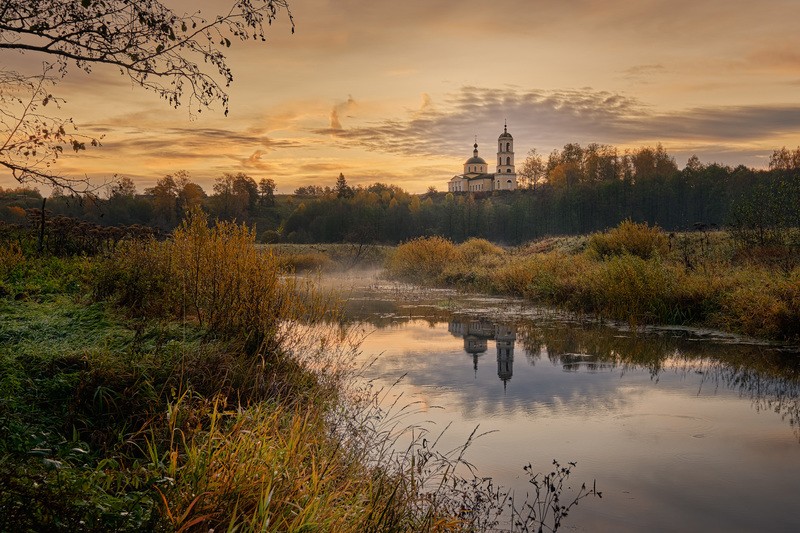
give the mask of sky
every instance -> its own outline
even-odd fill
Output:
[[[333,185],[341,171],[350,184],[394,183],[412,192],[423,192],[431,185],[445,191],[447,181],[462,170],[477,135],[480,154],[490,162],[505,119],[514,138],[518,166],[532,147],[543,155],[570,142],[610,144],[625,149],[662,143],[681,168],[694,153],[703,161],[765,168],[773,149],[800,146],[800,2],[796,0],[637,0],[505,0],[494,2],[471,0],[288,0],[295,24],[294,35],[287,17],[281,15],[268,30],[267,43],[235,43],[226,51],[234,76],[229,115],[224,117],[220,106],[197,114],[184,107],[173,109],[155,95],[135,86],[115,69],[95,68],[90,75],[73,68],[57,87],[57,95],[67,99],[62,108],[86,135],[102,136],[102,146],[59,159],[57,170],[65,175],[103,181],[115,175],[131,177],[140,189],[152,186],[158,178],[183,169],[209,192],[214,179],[224,172],[244,172],[255,178],[274,178],[280,194],[304,185]],[[0,65],[22,69],[40,64],[40,56],[1,52]],[[164,0],[180,14],[196,2]],[[11,176],[0,173],[0,186],[14,186]]]

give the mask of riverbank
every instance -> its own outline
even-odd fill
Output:
[[[612,230],[591,236],[541,240],[516,248],[502,248],[480,239],[472,239],[459,245],[438,237],[417,239],[401,245],[388,257],[387,274],[393,278],[487,293],[519,296],[533,302],[629,323],[634,327],[646,324],[688,325],[708,327],[767,339],[795,341],[800,337],[800,261],[797,250],[791,247],[745,246],[726,232],[696,232],[684,234],[668,234],[645,225],[627,222]]]
[[[2,243],[0,260],[0,530],[99,531],[209,531],[472,531],[493,527],[510,500],[490,480],[460,476],[463,454],[470,441],[446,454],[435,450],[422,430],[405,450],[394,446],[401,430],[396,413],[377,408],[376,391],[359,381],[347,363],[355,347],[339,320],[336,299],[286,272],[282,259],[255,246],[255,236],[249,229],[224,222],[210,228],[204,216],[195,213],[168,241],[126,240],[105,256],[47,257],[30,252],[17,243]],[[559,495],[544,491],[543,499]]]
[[[271,255],[256,253],[249,231],[227,224],[210,231],[200,217],[179,230],[171,242],[131,241],[106,258],[44,258],[26,255],[11,246],[3,250],[0,343],[0,421],[0,530],[122,531],[220,529],[286,531],[312,528],[348,531],[381,526],[380,510],[390,510],[386,516],[420,519],[400,496],[395,503],[388,496],[390,486],[404,490],[402,471],[374,469],[362,451],[337,437],[336,417],[345,376],[334,364],[344,348],[324,327],[313,328],[336,309],[311,287],[281,278]],[[287,322],[305,324],[301,327],[283,327]]]

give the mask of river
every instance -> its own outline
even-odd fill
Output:
[[[712,331],[677,328],[652,328],[636,331],[531,306],[518,300],[463,294],[451,290],[425,289],[358,276],[335,283],[345,289],[347,322],[362,335],[360,362],[373,361],[364,376],[388,386],[403,377],[391,390],[416,407],[406,423],[427,425],[433,433],[451,424],[438,446],[444,447],[461,445],[477,426],[483,435],[471,445],[466,456],[481,474],[523,495],[529,487],[522,467],[530,462],[537,471],[549,470],[553,460],[576,463],[570,481],[575,488],[595,480],[603,498],[584,498],[565,521],[563,531],[800,531],[797,503],[800,492],[800,355],[795,348],[773,345]]]

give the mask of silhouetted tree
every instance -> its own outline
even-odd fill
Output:
[[[775,150],[770,158],[769,167],[772,170],[790,171],[791,170],[800,170],[800,147],[794,150],[787,150],[785,146],[779,150]]]
[[[214,198],[216,205],[216,215],[223,219],[235,219],[242,220],[257,204],[259,197],[258,186],[253,178],[243,173],[224,173],[221,177],[216,179],[213,188],[215,193]]]
[[[155,225],[164,228],[170,228],[176,226],[178,219],[178,211],[177,207],[178,187],[173,175],[168,175],[159,179],[154,187],[146,189],[145,192],[151,196],[153,204],[153,210],[155,218]]]
[[[337,179],[336,185],[334,189],[338,198],[349,198],[354,195],[354,191],[347,183],[343,173],[341,173]]]
[[[259,194],[259,203],[263,206],[274,206],[274,199],[275,183],[273,179],[263,178],[259,182],[258,186]]]
[[[109,198],[118,197],[132,198],[136,195],[137,189],[132,179],[126,176],[120,178],[109,187]]]

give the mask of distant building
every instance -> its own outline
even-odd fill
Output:
[[[464,163],[463,174],[454,176],[448,183],[448,192],[472,192],[506,190],[515,190],[517,186],[517,177],[515,172],[513,138],[508,132],[506,123],[503,132],[498,138],[497,164],[495,173],[488,173],[488,164],[483,158],[479,157],[477,139],[474,145],[473,156]]]

